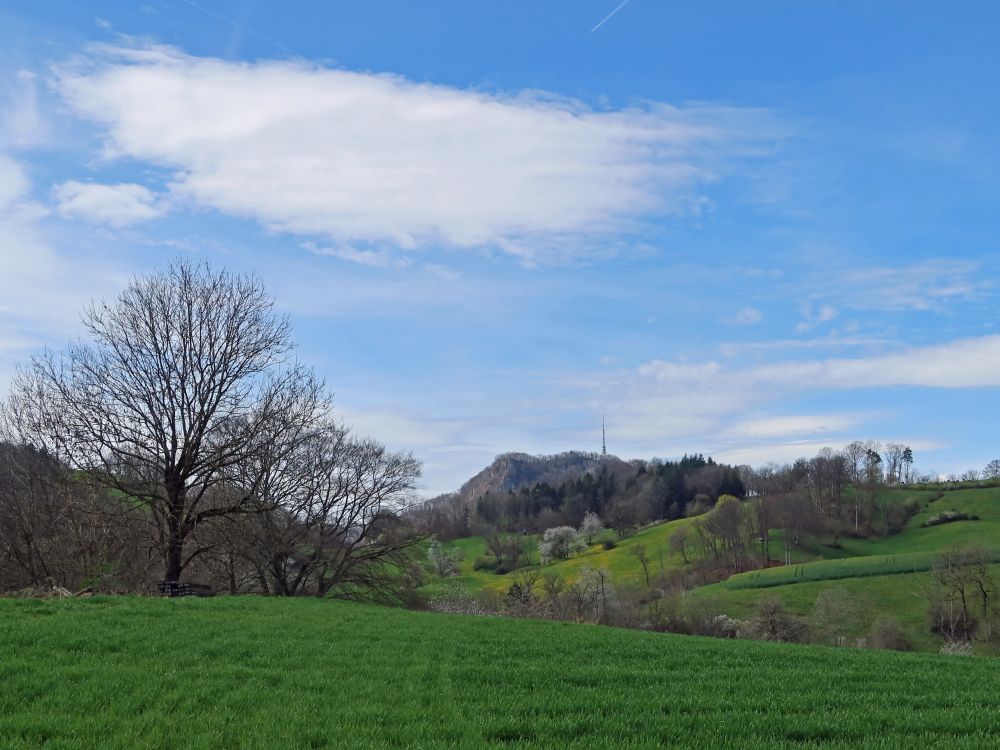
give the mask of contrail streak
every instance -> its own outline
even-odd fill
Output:
[[[630,0],[624,0],[605,17],[589,31],[593,33],[619,12]]]
[[[264,35],[227,17],[221,15],[191,0],[181,0],[188,5],[210,16],[239,30],[250,34],[276,47],[286,53],[293,56],[299,56],[293,51],[286,47],[279,42]]]

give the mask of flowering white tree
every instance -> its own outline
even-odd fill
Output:
[[[561,526],[547,529],[544,533],[542,541],[539,545],[542,564],[546,564],[554,560],[566,559],[574,552],[582,551],[586,546],[583,539],[576,529],[570,526]]]
[[[457,566],[453,557],[448,551],[443,549],[440,543],[437,539],[432,539],[427,551],[427,557],[435,573],[441,577],[445,577],[457,575],[458,571]]]
[[[584,517],[580,529],[580,534],[585,537],[588,545],[593,543],[593,538],[598,534],[604,530],[604,523],[598,515],[592,512],[587,512]]]

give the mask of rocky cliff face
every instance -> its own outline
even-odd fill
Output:
[[[459,492],[462,497],[472,499],[488,493],[504,493],[521,489],[544,481],[555,487],[567,481],[574,480],[589,472],[599,473],[604,466],[621,480],[635,473],[635,469],[629,464],[614,456],[603,457],[599,454],[572,451],[550,456],[533,456],[522,453],[511,453],[500,455],[488,466],[465,483]]]

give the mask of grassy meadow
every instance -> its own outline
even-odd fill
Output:
[[[994,745],[1000,733],[1000,696],[994,688],[995,663],[989,659],[835,649],[689,637],[548,622],[432,614],[311,599],[226,598],[173,600],[99,597],[87,600],[0,600],[0,746],[7,748],[369,748],[504,747],[979,748]]]
[[[692,523],[692,519],[681,519],[675,521],[647,526],[620,541],[610,528],[601,533],[587,549],[566,560],[556,561],[544,566],[537,566],[539,558],[537,548],[541,535],[527,535],[534,567],[548,573],[554,573],[570,581],[575,580],[583,567],[606,568],[616,581],[637,585],[644,580],[642,569],[632,551],[639,545],[643,545],[650,560],[651,576],[663,570],[676,569],[684,564],[681,554],[669,552],[669,539],[679,526]],[[517,574],[509,573],[500,575],[488,570],[476,571],[473,567],[476,557],[489,555],[483,537],[475,536],[449,542],[445,548],[459,553],[459,576],[452,580],[464,584],[472,591],[487,589],[506,592]],[[607,551],[601,543],[606,540],[615,541],[615,547]],[[434,590],[433,584],[428,590]]]

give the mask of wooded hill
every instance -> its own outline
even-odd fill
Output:
[[[555,488],[537,484],[499,497],[483,496],[471,508],[470,533],[439,546],[423,590],[432,606],[447,611],[476,611],[596,622],[688,633],[934,650],[945,647],[997,653],[998,609],[995,595],[1000,557],[1000,480],[905,483],[901,461],[886,475],[872,454],[855,472],[842,454],[826,451],[811,459],[758,469],[719,466],[697,455],[677,462],[634,462],[635,473],[621,483],[606,474],[586,475]],[[642,512],[624,518],[616,509],[633,502]],[[724,484],[731,476],[741,481],[741,487]]]

